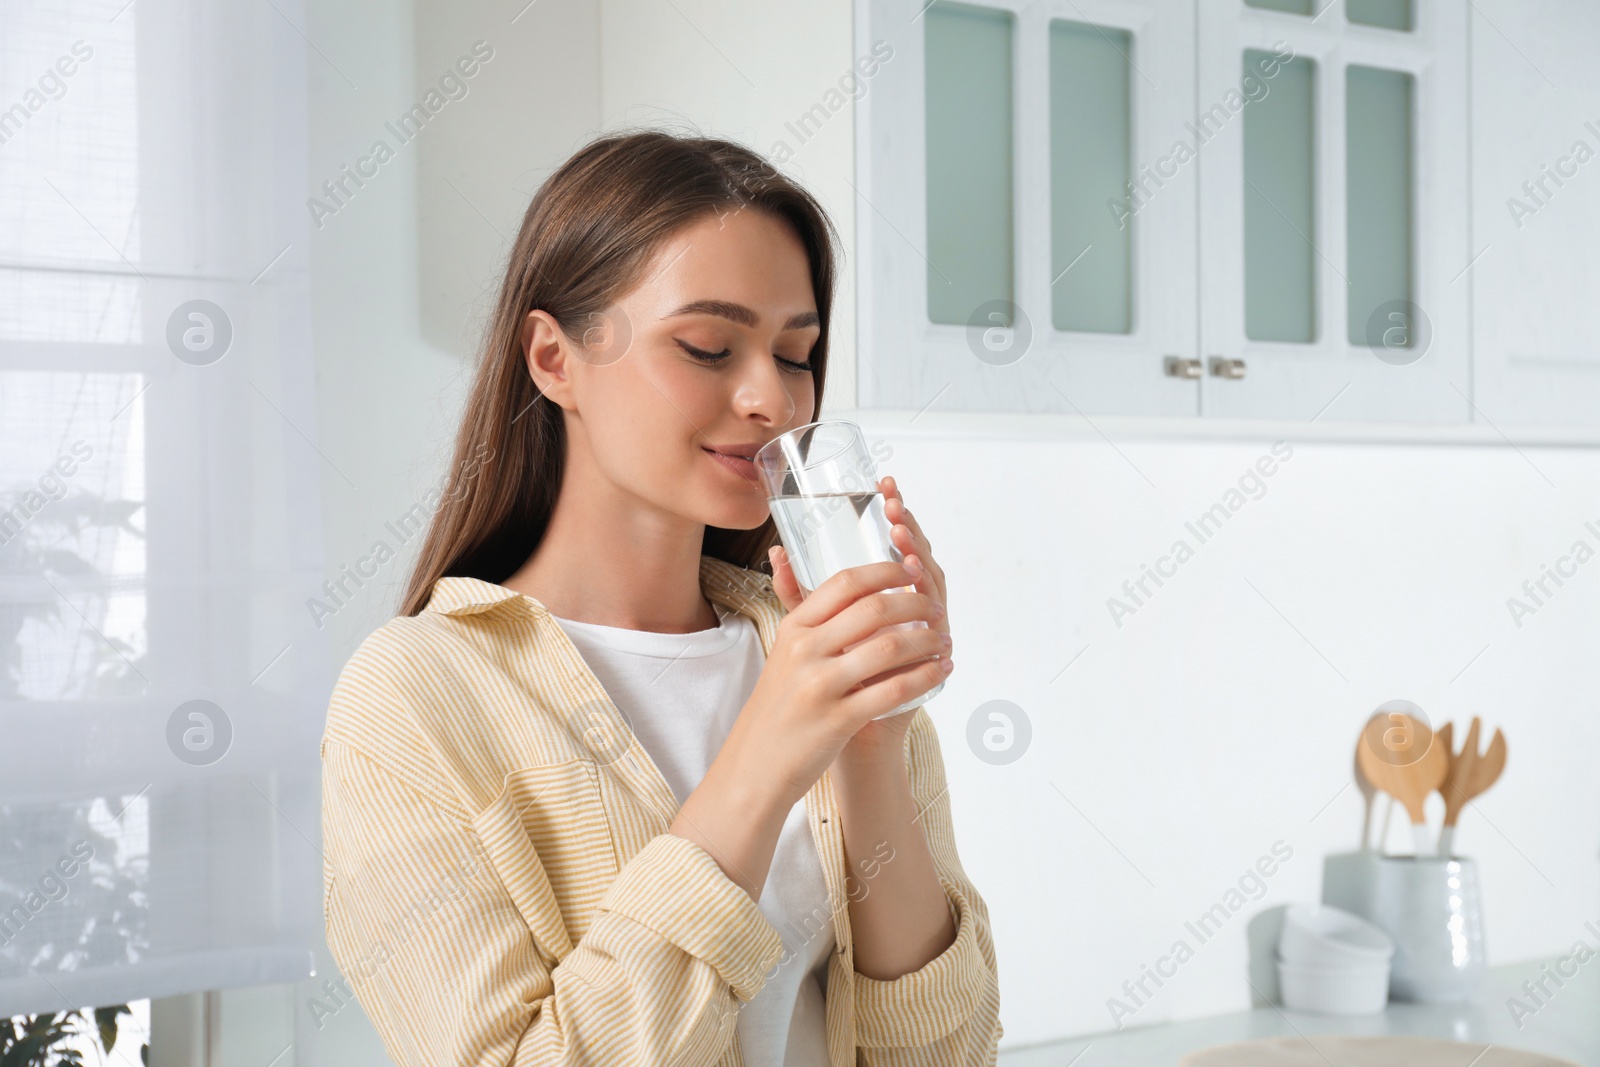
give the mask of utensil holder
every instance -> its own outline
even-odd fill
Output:
[[[1480,884],[1475,862],[1468,857],[1389,856],[1370,850],[1325,856],[1322,901],[1360,915],[1384,929],[1396,942],[1390,977],[1390,994],[1395,999],[1425,1002],[1453,1002],[1469,999],[1480,983],[1486,965]]]

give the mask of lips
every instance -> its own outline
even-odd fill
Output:
[[[703,448],[704,452],[711,458],[726,469],[751,482],[758,481],[755,466],[752,460],[743,456],[727,454],[708,448]]]

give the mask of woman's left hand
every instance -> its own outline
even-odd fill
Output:
[[[934,560],[926,537],[916,519],[908,510],[893,477],[885,476],[878,481],[885,500],[885,514],[891,525],[891,541],[903,558],[921,567],[922,573],[913,583],[916,590],[930,596],[941,604],[947,604],[944,572]],[[838,758],[839,769],[849,774],[856,768],[867,770],[887,760],[898,763],[905,738],[915,711],[867,722],[846,744]],[[785,550],[780,545],[773,555],[774,568],[773,588],[786,610],[794,610],[806,596],[794,576]],[[939,632],[950,633],[948,609],[933,625]]]

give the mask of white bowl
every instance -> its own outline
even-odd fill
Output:
[[[1390,967],[1388,960],[1358,964],[1324,967],[1301,965],[1278,958],[1277,964],[1283,1006],[1296,1011],[1332,1015],[1360,1015],[1381,1012],[1387,1004]]]
[[[1332,906],[1295,904],[1286,909],[1278,943],[1278,958],[1300,965],[1318,967],[1388,963],[1395,951],[1395,942],[1384,929],[1355,914]]]

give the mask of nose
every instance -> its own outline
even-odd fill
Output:
[[[757,419],[773,426],[787,425],[795,416],[796,402],[784,371],[779,368],[774,357],[757,351],[746,360],[734,385],[733,406],[741,420]]]

